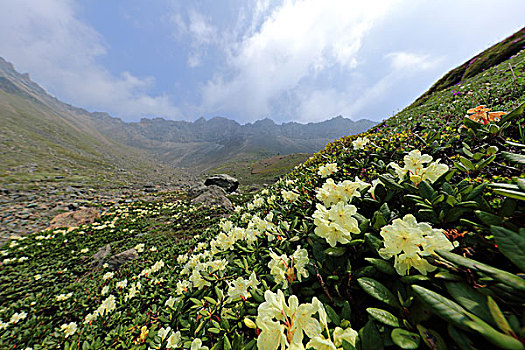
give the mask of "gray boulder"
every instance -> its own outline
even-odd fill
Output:
[[[104,261],[111,253],[111,247],[109,243],[105,246],[100,248],[92,257],[92,263],[93,265],[97,265],[99,267],[103,265]]]
[[[233,206],[231,202],[225,195],[225,191],[221,188],[217,186],[212,185],[207,187],[206,191],[203,192],[191,201],[192,203],[197,204],[201,204],[205,207],[209,208],[215,206],[222,207],[229,211],[233,210]]]
[[[188,197],[193,198],[197,197],[198,196],[207,190],[208,187],[203,184],[196,184],[198,185],[191,186],[187,193]]]
[[[226,192],[231,193],[235,191],[238,187],[239,185],[239,181],[235,178],[226,174],[218,174],[216,175],[212,175],[210,176],[206,179],[204,184],[207,186],[214,185],[218,186],[224,189]]]
[[[133,248],[132,248],[115,255],[108,259],[107,262],[110,268],[114,270],[118,269],[120,266],[130,261],[137,259],[139,256],[137,251]]]

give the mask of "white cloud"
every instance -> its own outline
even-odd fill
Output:
[[[280,6],[274,8],[257,31],[243,37],[241,43],[234,43],[228,63],[228,76],[219,74],[207,83],[203,91],[203,104],[205,109],[210,110],[241,113],[253,120],[271,113],[273,107],[278,100],[286,99],[287,103],[296,104],[297,110],[305,110],[305,106],[297,106],[298,100],[287,98],[299,94],[299,88],[309,80],[322,75],[330,69],[336,68],[344,73],[350,71],[358,65],[358,53],[365,35],[380,18],[386,14],[395,2],[386,0],[364,1],[332,0],[304,0],[302,1],[286,1]],[[318,99],[325,99],[334,92],[327,91],[316,95]],[[268,9],[263,1],[257,9]],[[260,10],[257,16],[261,17]]]
[[[432,69],[436,67],[442,60],[442,58],[433,58],[429,55],[412,53],[408,52],[393,52],[384,56],[391,60],[391,64],[393,69],[398,70],[410,71],[412,70],[416,71]]]
[[[49,91],[70,103],[92,109],[103,110],[120,116],[137,118],[146,114],[163,115],[169,117],[179,117],[181,112],[172,105],[167,95],[153,96],[147,95],[147,90],[155,81],[151,78],[139,78],[128,72],[122,72],[119,76],[115,76],[97,62],[97,58],[107,53],[107,48],[101,35],[76,17],[76,6],[72,0],[2,0],[0,14],[0,54],[7,60],[13,62],[18,70],[30,72],[33,78],[44,85]]]

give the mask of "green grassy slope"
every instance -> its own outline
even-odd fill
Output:
[[[0,186],[34,186],[35,181],[40,183],[57,181],[57,175],[64,182],[80,182],[88,186],[111,182],[122,183],[153,175],[153,169],[158,168],[157,176],[171,172],[151,161],[145,152],[117,142],[101,134],[87,112],[67,105],[50,96],[46,92],[27,77],[16,72],[11,65],[0,59],[0,143],[2,167],[0,169]],[[116,171],[122,169],[127,171]]]
[[[240,155],[233,160],[224,163],[209,170],[208,173],[225,173],[238,179],[241,185],[247,187],[254,185],[270,184],[274,183],[277,179],[291,171],[294,167],[302,163],[310,157],[310,154],[302,153],[297,153],[286,155],[281,155],[265,156],[260,153],[258,154],[244,154]]]
[[[508,60],[454,86],[430,95],[425,103],[408,108],[365,133],[334,141],[276,184],[252,198],[236,197],[237,210],[225,220],[220,210],[204,210],[191,206],[180,192],[151,203],[136,203],[113,208],[96,224],[69,231],[57,230],[31,235],[2,247],[0,273],[0,348],[131,349],[254,349],[301,348],[324,349],[524,349],[524,202],[525,196],[523,151],[525,142],[524,87],[525,55],[524,51]],[[138,259],[113,272],[108,267],[94,268],[87,265],[91,255],[109,242],[117,253],[135,246],[140,251]],[[510,113],[499,121],[484,125],[463,117],[469,109],[481,104]]]

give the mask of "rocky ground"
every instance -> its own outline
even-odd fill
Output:
[[[75,185],[45,184],[29,189],[11,188],[0,188],[0,245],[10,236],[18,236],[35,232],[47,228],[54,217],[62,213],[78,210],[83,207],[94,207],[102,211],[106,207],[118,202],[130,202],[142,199],[147,199],[163,191],[183,189],[189,186],[189,182],[180,182],[173,184],[149,184],[119,187],[109,187],[93,188],[84,186],[80,184]]]
[[[180,179],[173,183],[164,182],[154,183],[143,183],[137,182],[128,186],[116,185],[112,186],[108,185],[91,187],[87,184],[66,182],[42,183],[32,186],[14,186],[10,184],[0,188],[0,246],[11,236],[21,236],[43,230],[51,226],[54,218],[61,214],[77,212],[83,208],[94,208],[99,214],[103,212],[109,207],[117,203],[128,203],[141,200],[147,201],[167,191],[186,191],[190,189],[188,196],[193,199],[193,203],[201,203],[205,206],[217,205],[232,210],[232,203],[224,196],[236,190],[239,184],[237,180],[226,175],[218,176],[210,176],[206,180],[195,177]]]

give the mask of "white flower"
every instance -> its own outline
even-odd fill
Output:
[[[89,250],[89,248],[84,248],[80,250],[80,253],[87,253]]]
[[[128,283],[127,279],[124,279],[124,280],[117,282],[116,285],[117,288],[124,288],[126,287]]]
[[[113,295],[109,295],[102,303],[97,310],[97,313],[100,315],[108,314],[116,308],[115,298]]]
[[[37,275],[34,275],[34,279],[37,280],[41,279],[43,277],[39,274],[35,274]]]
[[[259,283],[254,272],[253,271],[248,280],[246,280],[241,277],[239,277],[235,280],[229,284],[228,293],[227,291],[228,297],[227,302],[242,299],[248,299],[251,295],[248,290],[249,288],[253,289],[257,289]]]
[[[15,324],[19,322],[19,321],[24,319],[27,317],[27,313],[25,312],[22,312],[18,313],[14,313],[11,317],[9,323],[11,324]]]
[[[177,258],[177,263],[182,265],[182,264],[186,263],[186,262],[188,259],[188,254],[183,254],[185,255],[179,255]]]
[[[65,335],[66,338],[72,335],[76,332],[77,328],[77,324],[75,322],[71,322],[68,324],[62,324],[60,328],[64,331]]]
[[[152,253],[153,252],[157,251],[157,248],[154,246],[153,246],[149,249]]]
[[[165,306],[167,306],[171,308],[173,308],[174,303],[178,300],[177,299],[171,296],[170,297],[165,303]]]
[[[191,287],[191,283],[189,281],[183,280],[182,281],[178,281],[176,287],[176,291],[177,295],[181,295],[186,292],[187,292],[190,287]]]
[[[180,346],[181,342],[181,335],[180,331],[175,332],[177,333],[172,333],[168,339],[167,345],[166,345],[168,349],[174,348],[178,348]]]
[[[339,347],[343,345],[343,340],[346,341],[352,345],[355,346],[356,340],[358,336],[358,332],[351,328],[346,328],[344,331],[341,327],[337,327],[334,329],[333,336],[335,346]]]
[[[84,324],[88,324],[93,321],[97,319],[98,313],[91,313],[87,315],[86,316],[84,320]]]
[[[335,247],[337,243],[346,244],[351,240],[351,233],[360,233],[357,220],[351,216],[357,214],[357,208],[353,205],[345,204],[344,202],[340,202],[328,210],[322,204],[317,204],[317,209],[313,214],[315,229],[314,231],[317,236],[325,238],[331,247]]]
[[[357,139],[352,142],[354,150],[363,149],[365,145],[369,142],[369,139],[366,137],[358,137]]]
[[[329,176],[334,173],[338,171],[337,167],[337,163],[328,163],[325,165],[323,165],[319,167],[318,174],[319,175],[324,178]]]
[[[318,312],[320,303],[317,298],[313,298],[311,303],[299,304],[297,297],[293,295],[288,298],[288,305],[286,302],[283,292],[279,289],[276,294],[268,290],[264,293],[265,301],[259,305],[256,322],[261,332],[257,340],[258,349],[262,350],[282,348],[299,349],[304,349],[303,339],[305,334],[311,339],[321,335],[321,328],[318,320],[311,316]]]
[[[202,346],[202,340],[198,338],[196,338],[192,341],[190,350],[207,350],[210,349],[206,346]]]
[[[114,274],[114,272],[108,272],[103,275],[103,280],[108,280],[113,278]]]
[[[110,287],[111,286],[107,285],[103,287],[101,291],[101,295],[104,295],[108,293],[110,289]]]
[[[158,333],[157,334],[161,339],[161,341],[165,341],[164,340],[171,331],[171,327],[168,326],[167,328],[163,328],[159,329]]]
[[[318,336],[313,338],[307,343],[306,348],[308,349],[312,348],[318,350],[337,350],[336,346],[333,343],[330,339],[326,339],[320,336]]]
[[[298,199],[300,195],[293,191],[282,190],[281,195],[282,193],[283,198],[285,201],[293,203],[294,202]]]
[[[381,230],[380,234],[384,240],[384,247],[379,250],[381,257],[385,259],[389,259],[393,256],[395,256],[394,266],[399,275],[407,275],[411,267],[415,268],[421,273],[425,275],[436,268],[428,263],[423,257],[431,254],[436,250],[451,250],[455,247],[446,237],[441,229],[433,229],[428,223],[418,223],[413,215],[407,214],[401,219],[395,219],[391,225],[384,226]]]
[[[144,250],[145,244],[141,243],[137,245],[134,248],[138,253],[142,253]]]
[[[66,300],[72,296],[72,293],[67,293],[69,294],[61,294],[56,296],[55,299],[58,301],[62,301]]]

